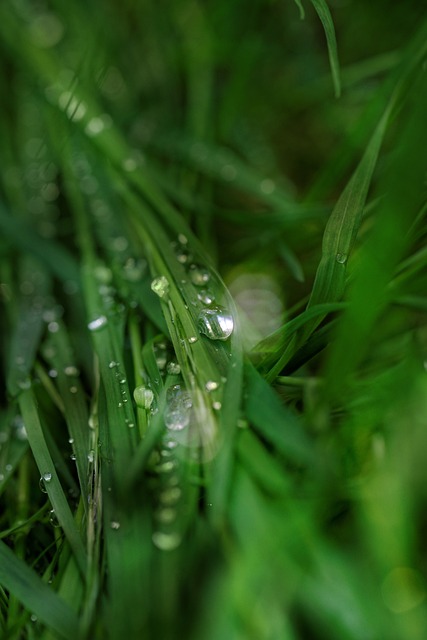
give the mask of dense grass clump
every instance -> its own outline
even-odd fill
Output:
[[[427,123],[427,19],[421,3],[265,0],[149,2],[11,0],[0,4],[1,127],[0,228],[1,371],[3,381],[0,412],[0,637],[5,640],[136,640],[142,638],[204,640],[424,640],[427,627],[425,516],[427,383],[426,213]]]

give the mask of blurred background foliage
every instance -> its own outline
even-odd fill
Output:
[[[0,636],[6,640],[68,638],[254,639],[423,640],[427,629],[425,528],[426,372],[427,355],[425,222],[427,17],[423,1],[333,0],[328,1],[338,45],[341,95],[336,98],[324,28],[316,10],[326,3],[304,1],[304,20],[293,0],[86,0],[6,0],[0,4],[0,267],[2,383],[0,438],[0,584]],[[180,460],[179,545],[176,530],[160,539],[153,523],[165,487],[159,470],[161,422],[132,399],[132,390],[146,383],[162,407],[164,385],[177,380],[164,372],[158,356],[177,359],[188,384],[178,332],[192,336],[191,286],[179,279],[190,253],[210,269],[218,300],[231,301],[221,279],[228,286],[239,312],[239,330],[223,348],[204,345],[196,357],[199,391],[210,374],[227,374],[219,423],[221,445],[214,461]],[[117,406],[111,369],[120,361],[130,408],[125,421]],[[169,277],[175,316],[149,291],[153,276]],[[109,330],[90,336],[92,319]]]

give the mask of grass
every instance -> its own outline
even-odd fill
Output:
[[[391,8],[384,2],[196,2],[180,0],[168,6],[131,2],[41,3],[14,0],[0,5],[1,127],[0,237],[1,365],[3,388],[0,411],[0,637],[9,640],[153,638],[226,639],[423,640],[427,626],[425,524],[426,270],[426,16],[417,2]]]

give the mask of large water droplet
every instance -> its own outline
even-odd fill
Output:
[[[177,431],[182,430],[189,424],[190,420],[189,412],[181,407],[170,407],[165,410],[164,419],[167,428],[173,431]]]
[[[191,281],[194,285],[199,286],[204,286],[209,282],[210,278],[210,272],[205,267],[194,264],[190,266],[189,273]]]
[[[91,331],[97,331],[103,328],[107,325],[108,321],[105,315],[100,315],[88,323],[88,329]]]
[[[43,493],[47,493],[46,484],[50,483],[52,479],[52,473],[48,472],[46,472],[40,477],[39,484],[40,489]]]
[[[337,253],[336,256],[336,260],[339,264],[343,264],[346,263],[348,257],[347,254],[341,253]]]
[[[135,388],[133,394],[135,402],[137,406],[144,409],[148,409],[151,407],[154,397],[153,391],[141,385]]]
[[[165,276],[160,276],[153,279],[151,286],[152,291],[156,293],[161,299],[166,299],[168,295],[169,291],[169,282]]]
[[[180,534],[176,532],[164,533],[166,532],[157,531],[152,534],[152,540],[154,545],[160,550],[165,551],[169,551],[174,550],[180,546],[182,538]]]
[[[232,315],[224,309],[218,307],[214,309],[205,309],[200,312],[198,320],[198,330],[212,340],[227,340],[231,335],[234,328],[234,321]]]

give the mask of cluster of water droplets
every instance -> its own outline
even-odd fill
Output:
[[[211,280],[211,274],[208,268],[193,261],[193,256],[188,247],[188,239],[181,233],[177,242],[173,243],[177,260],[186,270],[189,279],[196,289],[196,298],[202,307],[199,311],[197,322],[198,331],[212,340],[227,340],[234,331],[234,320],[231,313],[215,303],[216,299],[214,291],[210,288]],[[151,286],[152,290],[165,302],[169,300],[170,284],[167,278],[162,275],[153,279]],[[189,339],[190,344],[198,339],[194,336]],[[183,279],[182,284],[188,282]]]

